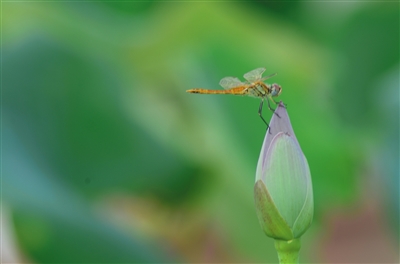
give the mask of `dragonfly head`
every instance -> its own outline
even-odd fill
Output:
[[[280,94],[282,90],[281,86],[275,83],[271,85],[271,96],[275,97],[280,95]]]

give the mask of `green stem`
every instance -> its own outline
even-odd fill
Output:
[[[277,251],[280,264],[294,264],[292,263],[298,264],[299,262],[299,251],[301,247],[300,239],[295,239],[287,241],[281,240],[277,240],[276,238],[275,243],[275,247]]]

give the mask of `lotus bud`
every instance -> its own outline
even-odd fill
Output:
[[[312,221],[313,215],[313,197],[311,176],[308,164],[293,131],[286,109],[282,103],[280,103],[270,123],[270,130],[266,134],[258,162],[256,174],[256,181],[254,191],[256,209],[258,218],[262,228],[267,236],[276,239],[275,245],[279,253],[278,248],[288,250],[288,244],[290,250],[290,243],[300,250],[300,243],[299,239],[309,227]]]

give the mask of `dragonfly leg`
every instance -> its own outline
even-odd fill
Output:
[[[277,105],[279,105],[279,102],[276,102],[274,99],[273,102]],[[284,107],[287,108],[287,104],[283,103]]]
[[[263,121],[267,126],[267,130],[269,129],[269,125],[265,120],[262,115],[262,110],[263,106],[264,98],[262,98],[259,108],[258,113],[261,118]],[[270,130],[269,133],[271,133]]]
[[[267,101],[269,109],[280,118],[280,116],[275,112],[275,108],[274,110],[270,105],[270,103],[267,97]],[[275,102],[273,99],[272,100]]]

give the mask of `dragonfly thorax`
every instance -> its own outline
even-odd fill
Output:
[[[247,89],[247,94],[254,97],[264,97],[271,93],[271,85],[263,83],[264,82],[254,82],[256,83],[252,83]]]

